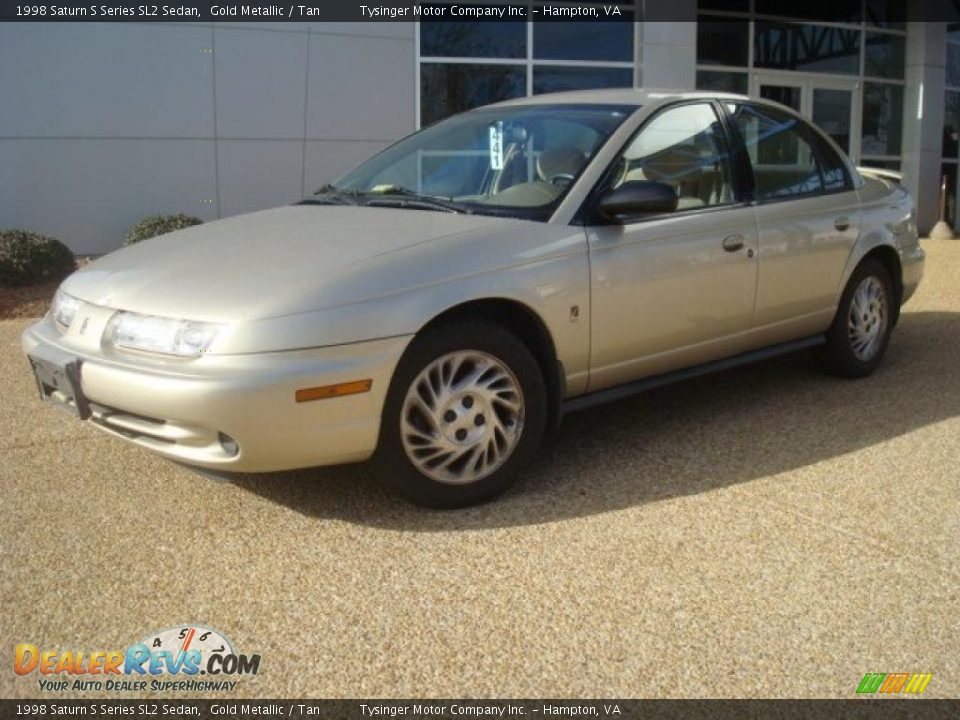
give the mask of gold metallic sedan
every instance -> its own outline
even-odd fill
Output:
[[[857,170],[825,134],[782,105],[732,95],[616,90],[540,96],[484,107],[433,125],[401,141],[298,205],[240,216],[180,231],[112,253],[66,279],[47,317],[26,331],[23,340],[41,395],[109,433],[182,462],[227,471],[268,471],[376,459],[398,491],[419,504],[448,508],[487,500],[506,489],[564,413],[677,379],[810,347],[825,371],[850,377],[868,376],[880,363],[903,304],[916,289],[924,269],[910,196],[893,180]]]

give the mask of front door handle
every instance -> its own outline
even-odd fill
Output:
[[[731,235],[725,238],[722,243],[723,248],[728,252],[735,252],[742,249],[745,243],[745,238],[741,235],[737,234],[735,235]]]
[[[843,231],[847,230],[850,226],[850,219],[844,216],[835,218],[834,222],[834,226],[837,231]]]

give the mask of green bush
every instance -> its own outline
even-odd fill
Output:
[[[54,238],[23,230],[0,230],[0,286],[23,286],[61,280],[76,269],[74,254],[61,242]]]
[[[159,215],[146,217],[135,224],[128,232],[122,244],[126,246],[157,236],[203,223],[203,220],[183,214],[175,215]]]

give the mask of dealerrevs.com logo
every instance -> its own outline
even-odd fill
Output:
[[[40,691],[114,691],[121,692],[158,691],[232,691],[238,683],[237,677],[255,675],[260,671],[260,654],[238,654],[229,639],[217,630],[198,624],[185,624],[154,633],[122,650],[92,651],[42,649],[35,644],[22,643],[15,646],[14,671],[19,676],[36,676]]]

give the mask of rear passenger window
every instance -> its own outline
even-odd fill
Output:
[[[818,138],[816,143],[818,154],[818,159],[820,163],[825,185],[826,191],[840,191],[849,190],[852,186],[844,163],[838,154],[824,141]]]
[[[736,125],[745,142],[753,170],[757,200],[780,199],[813,195],[829,190],[845,189],[846,175],[842,165],[832,167],[825,178],[818,154],[809,140],[810,136],[802,122],[793,116],[772,108],[747,104],[732,104],[730,108]]]

